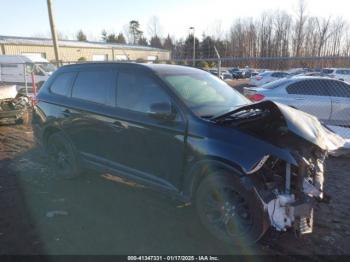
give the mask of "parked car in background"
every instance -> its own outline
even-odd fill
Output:
[[[350,68],[326,68],[322,69],[321,73],[331,78],[337,79],[343,81],[350,82]]]
[[[0,82],[7,84],[14,84],[24,86],[26,81],[30,86],[32,82],[31,72],[33,71],[37,87],[40,87],[49,77],[56,69],[56,67],[48,62],[45,58],[35,56],[13,55],[0,55]],[[26,71],[26,77],[23,75]]]
[[[336,136],[323,127],[316,118],[295,109],[270,101],[254,104],[224,82],[202,70],[174,65],[119,63],[87,63],[61,67],[46,82],[38,95],[33,116],[33,128],[36,141],[42,146],[54,165],[57,175],[71,177],[80,175],[82,168],[88,168],[130,180],[186,203],[193,204],[202,223],[216,238],[231,245],[249,245],[261,238],[270,226],[281,232],[292,228],[302,234],[311,233],[313,222],[313,200],[322,198],[320,191],[323,181],[316,184],[316,171],[318,178],[323,169],[322,159],[329,150],[329,137]],[[311,135],[307,132],[310,128],[316,131]],[[285,140],[285,131],[290,136]],[[303,158],[308,159],[301,164]],[[315,163],[320,169],[314,168]]]
[[[228,80],[233,79],[233,77],[231,73],[227,71],[224,70],[220,72],[220,74],[219,78],[223,80]],[[208,72],[215,76],[218,76],[218,70],[216,69],[209,69]]]
[[[316,116],[321,121],[328,124],[350,126],[350,85],[345,82],[333,79],[318,77],[297,76],[291,78],[278,80],[257,88],[244,88],[244,94],[250,99],[255,102],[265,100],[270,100],[282,103]]]
[[[323,73],[319,72],[304,72],[306,73],[302,73],[296,76],[316,76],[320,77],[325,76]]]
[[[294,68],[290,69],[286,72],[289,73],[291,75],[297,75],[304,74],[310,72],[310,69],[308,68]]]
[[[237,68],[229,68],[227,71],[231,73],[233,78],[236,79],[238,79],[243,78],[243,74],[241,70],[240,69],[236,67]]]
[[[267,83],[272,82],[278,79],[290,76],[288,73],[281,71],[266,71],[264,72],[259,74],[251,77],[249,83],[250,85],[255,86],[260,86]]]
[[[244,78],[249,78],[253,76],[255,76],[259,74],[260,73],[253,69],[246,69],[242,70],[243,79]]]
[[[222,80],[232,80],[233,78],[232,74],[227,71],[222,71],[220,77]]]

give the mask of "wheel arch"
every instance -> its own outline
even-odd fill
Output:
[[[56,125],[50,125],[45,128],[43,132],[42,137],[43,146],[46,148],[46,147],[49,137],[55,133],[60,132],[62,132],[61,128],[60,128]]]
[[[206,159],[201,159],[194,163],[188,170],[185,175],[183,191],[184,197],[190,201],[192,201],[194,197],[200,183],[206,176],[214,172],[223,171],[231,173],[242,178],[246,177],[241,167],[237,164],[229,161],[225,159],[215,158],[204,158]]]

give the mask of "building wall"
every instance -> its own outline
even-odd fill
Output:
[[[6,54],[5,53],[5,48],[4,44],[0,44],[0,55]]]
[[[106,48],[69,47],[68,47],[64,46],[59,48],[60,55],[60,59],[64,62],[76,61],[83,56],[86,60],[91,61],[94,55],[107,55],[109,61],[113,60],[113,53],[115,59],[116,55],[122,56],[125,55],[129,57],[130,60],[143,59],[147,60],[149,57],[156,56],[160,60],[165,60],[170,59],[170,52],[166,51],[140,50],[128,49]],[[45,54],[47,61],[55,60],[53,46],[22,45],[4,44],[3,49],[0,45],[0,54],[3,54],[2,49],[8,55],[20,55],[23,53],[41,53]]]

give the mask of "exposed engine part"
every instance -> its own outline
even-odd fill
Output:
[[[245,172],[248,174],[252,174],[260,170],[269,158],[271,156],[267,155],[263,157],[251,170]]]
[[[305,178],[303,184],[303,189],[304,193],[311,197],[314,197],[322,199],[323,195],[324,194],[313,185],[312,180],[309,179],[311,178]]]
[[[257,172],[251,175],[257,182],[260,199],[268,215],[270,224],[276,231],[285,231],[289,228],[294,228],[298,234],[304,234],[311,233],[313,229],[313,207],[314,199],[322,199],[322,193],[324,177],[324,162],[326,155],[324,151],[308,152],[304,151],[306,156],[300,159],[301,163],[298,167],[272,156],[267,160],[265,160],[263,166],[259,168]]]
[[[290,194],[282,194],[277,196],[277,198],[272,200],[267,204],[268,212],[271,224],[277,231],[286,231],[287,229],[288,228],[292,226],[292,221],[293,223],[295,219],[293,215],[291,217],[291,215],[288,211],[288,206],[295,201],[294,195]]]
[[[290,194],[291,188],[291,165],[290,163],[286,163],[286,170],[285,187],[285,192],[288,194]]]
[[[314,182],[315,188],[319,190],[320,191],[320,195],[319,198],[322,199],[323,197],[324,176],[324,162],[326,158],[326,154],[322,154],[316,159],[315,168]]]
[[[309,234],[313,232],[313,210],[312,208],[309,214],[309,217],[306,217],[298,218],[296,222],[295,223],[295,228],[299,234],[303,235],[304,234]]]

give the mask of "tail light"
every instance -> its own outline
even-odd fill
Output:
[[[254,78],[258,81],[259,81],[264,77],[260,76],[257,76]]]
[[[260,94],[252,94],[254,95],[249,95],[248,97],[251,101],[256,102],[263,100],[265,97],[264,95]]]

